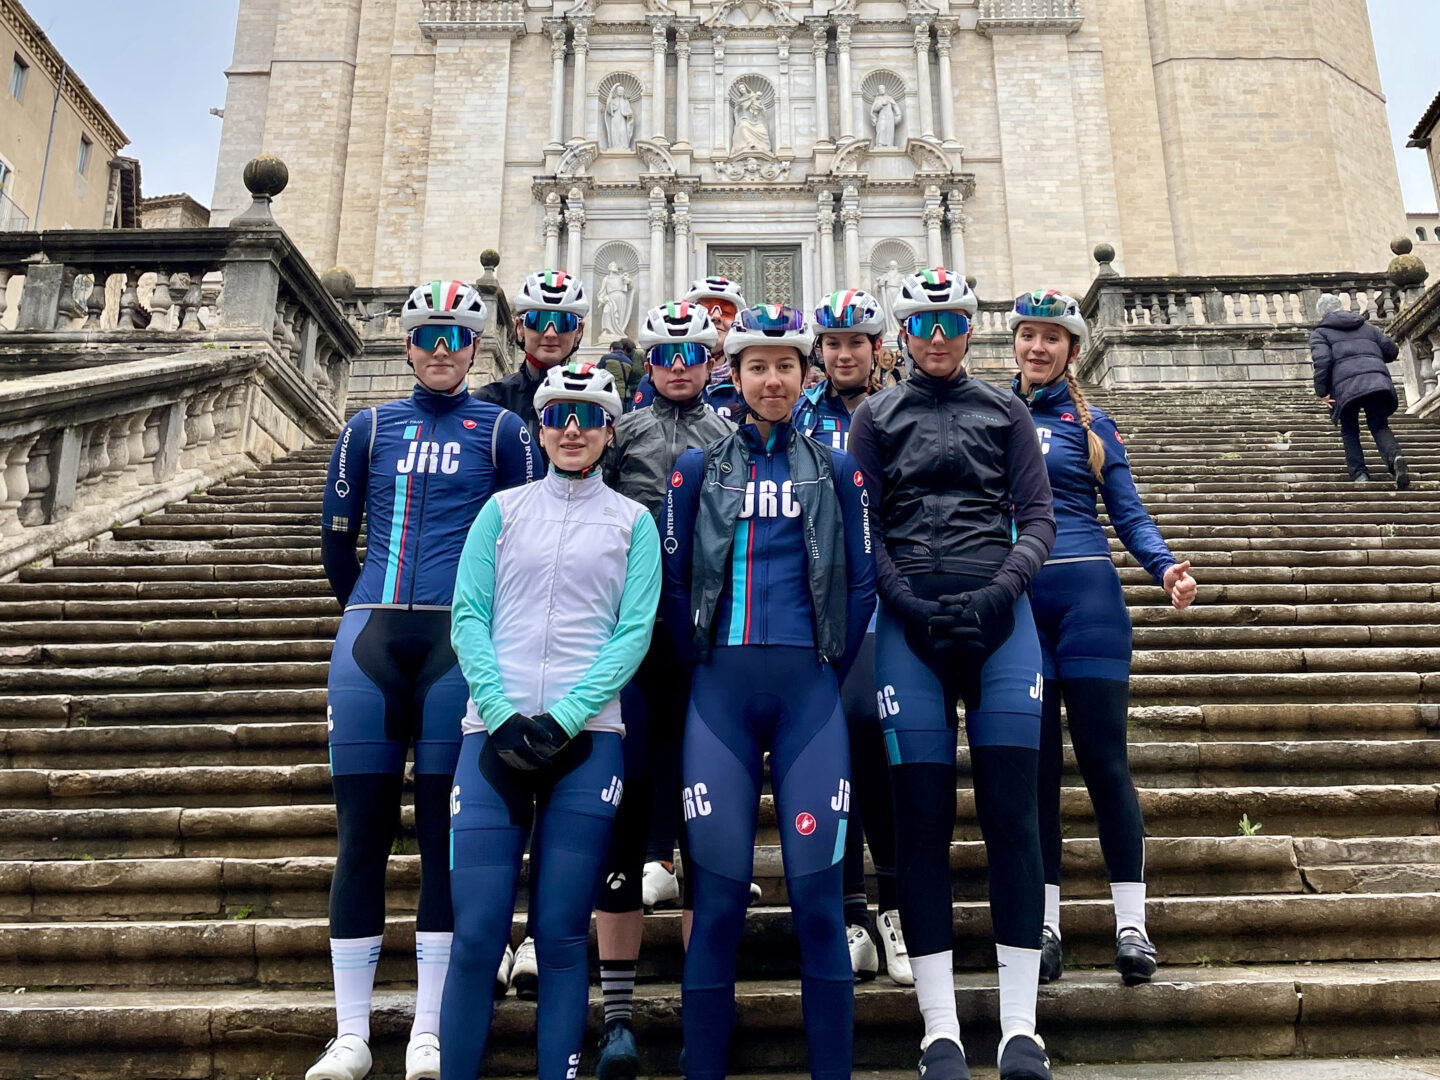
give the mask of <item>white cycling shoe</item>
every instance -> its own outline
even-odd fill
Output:
[[[513,948],[507,943],[498,967],[494,987],[494,998],[498,1000],[504,998],[508,992],[515,956]]]
[[[902,931],[898,910],[889,910],[882,913],[878,925],[879,936],[885,952],[887,973],[893,982],[901,986],[913,986],[915,981]]]
[[[538,964],[536,956],[534,938],[526,937],[515,952],[513,964],[510,975],[510,985],[515,989],[516,995],[520,999],[533,1001],[538,998]]]
[[[664,862],[658,860],[645,863],[642,880],[642,903],[644,908],[649,910],[661,905],[669,905],[679,900],[680,890],[678,879],[672,867]]]
[[[879,963],[877,948],[869,931],[865,926],[852,924],[846,927],[847,942],[853,973],[856,981],[863,982],[873,980],[878,973]]]
[[[427,1032],[412,1035],[408,1044],[405,1059],[405,1080],[440,1080],[440,1047],[437,1035]]]
[[[370,1072],[373,1062],[371,1053],[366,1042],[357,1035],[345,1034],[332,1039],[320,1057],[305,1074],[305,1080],[361,1080]]]

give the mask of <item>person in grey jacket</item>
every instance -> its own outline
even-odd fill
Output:
[[[1362,410],[1377,448],[1400,491],[1409,486],[1408,469],[1395,436],[1389,428],[1388,418],[1398,407],[1398,398],[1387,365],[1398,359],[1398,348],[1394,341],[1358,313],[1343,310],[1339,296],[1327,293],[1318,298],[1317,313],[1322,319],[1308,339],[1313,362],[1315,394],[1331,407],[1333,420],[1340,425],[1347,469],[1356,483],[1370,482],[1360,441],[1359,415]]]

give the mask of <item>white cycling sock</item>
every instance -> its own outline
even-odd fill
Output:
[[[1142,934],[1146,934],[1145,908],[1147,885],[1143,882],[1136,883],[1112,883],[1110,887],[1114,906],[1117,937],[1121,930],[1128,928],[1139,930]]]
[[[370,1033],[370,1013],[374,979],[383,940],[382,934],[371,937],[340,939],[330,938],[337,1019],[337,1035],[356,1034],[368,1044]]]
[[[1010,1037],[1017,1034],[1034,1035],[1036,1023],[1036,1004],[1041,956],[1040,949],[1025,949],[996,944],[999,982],[999,1009],[1002,1039],[1001,1049]]]
[[[953,951],[948,951],[910,958],[918,1004],[925,1027],[925,1045],[935,1037],[946,1036],[960,1043],[960,1031],[954,986]]]
[[[1057,939],[1061,938],[1060,927],[1060,885],[1044,884],[1044,912],[1043,925],[1049,928]]]
[[[411,1032],[412,1037],[422,1033],[434,1034],[438,1037],[442,996],[450,958],[453,934],[449,932],[422,932],[416,931],[417,979],[417,996],[414,1021]]]

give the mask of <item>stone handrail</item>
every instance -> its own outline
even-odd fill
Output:
[[[1440,415],[1440,354],[1440,282],[1416,297],[1392,319],[1387,330],[1401,348],[1401,363],[1409,412],[1424,416]]]

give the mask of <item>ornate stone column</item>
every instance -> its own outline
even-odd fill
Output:
[[[557,20],[546,24],[546,31],[551,41],[552,75],[552,84],[549,143],[546,149],[558,149],[563,146],[564,96],[566,42],[566,27],[563,21]]]
[[[689,67],[691,47],[689,30],[684,28],[676,28],[677,79],[677,93],[676,146],[688,148],[690,144]]]
[[[827,295],[835,291],[835,248],[834,227],[836,216],[834,209],[834,195],[828,191],[821,191],[817,197],[817,209],[816,220],[819,239],[819,274],[822,294]]]
[[[930,43],[930,20],[917,17],[914,21],[914,48],[917,77],[917,96],[919,100],[921,135],[927,138],[934,138],[935,132],[932,87],[929,59]]]
[[[845,287],[854,288],[859,286],[861,276],[859,244],[859,226],[861,217],[858,202],[858,189],[852,185],[848,185],[843,188],[840,213],[843,229],[845,272]]]
[[[588,33],[589,18],[578,18],[573,25],[574,81],[572,89],[571,114],[571,124],[572,128],[571,141],[583,141],[586,137]]]
[[[666,53],[670,17],[652,15],[647,17],[651,28],[651,42],[653,58],[652,125],[652,140],[664,145],[669,145],[665,132],[666,122]]]
[[[954,94],[951,61],[952,38],[956,25],[950,21],[942,20],[936,22],[936,38],[939,73],[940,121],[940,136],[946,144],[954,144],[956,140],[954,98]]]
[[[558,193],[552,191],[546,196],[543,224],[545,244],[545,268],[559,268],[559,237],[562,222],[561,199]]]
[[[849,140],[855,138],[855,121],[854,90],[851,71],[850,56],[851,32],[857,16],[851,15],[835,16],[836,29],[837,70],[839,85],[839,138]]]
[[[664,251],[666,216],[666,197],[662,188],[655,186],[649,191],[649,206],[647,218],[650,231],[650,306],[656,306],[665,302]]]
[[[945,266],[941,229],[943,213],[939,188],[932,185],[925,189],[922,213],[922,220],[925,226],[927,241],[927,261],[929,266]]]
[[[713,124],[714,129],[713,150],[716,156],[725,156],[727,152],[730,126],[730,114],[727,102],[727,89],[724,76],[726,32],[720,29],[712,30],[714,101]]]
[[[689,284],[689,279],[691,252],[691,221],[688,194],[682,191],[675,194],[672,217],[674,229],[673,274],[673,288],[669,299],[679,298],[685,294]]]
[[[567,252],[565,269],[572,274],[578,276],[583,275],[583,231],[586,221],[583,192],[577,187],[571,187],[566,199],[565,221],[567,228]]]
[[[829,94],[827,61],[828,41],[828,27],[821,26],[813,30],[812,47],[815,69],[815,113],[818,136],[817,141],[822,144],[832,143],[828,111],[828,100]]]
[[[947,215],[950,234],[950,261],[945,265],[963,278],[966,272],[965,235],[964,194],[959,188],[949,191],[947,202]]]
[[[789,31],[777,31],[776,41],[779,67],[777,148],[782,154],[790,152],[792,148],[792,130],[790,80],[790,47],[791,41]]]

